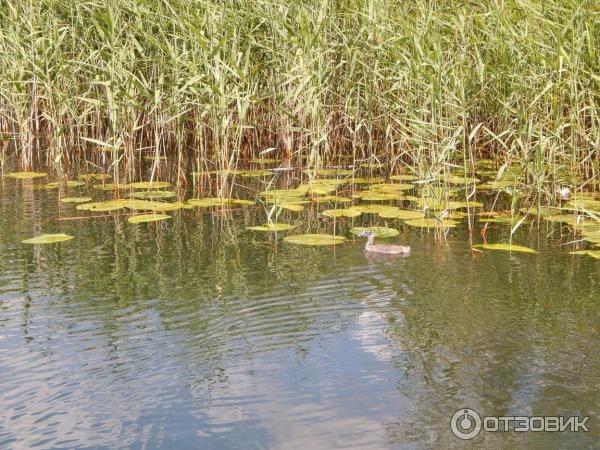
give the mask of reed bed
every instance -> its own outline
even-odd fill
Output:
[[[387,173],[406,172],[429,178],[452,171],[472,175],[479,160],[493,158],[495,170],[503,170],[503,164],[521,164],[523,182],[535,192],[553,192],[557,186],[569,185],[576,189],[595,187],[598,168],[600,69],[600,3],[594,0],[503,1],[293,0],[4,0],[0,2],[0,144],[3,162],[15,161],[25,169],[44,164],[59,172],[83,164],[134,178],[146,160],[152,161],[152,177],[164,160],[177,169],[170,174],[181,184],[194,172],[237,167],[252,157],[279,158],[284,166],[311,166],[345,164],[359,160],[383,163]]]

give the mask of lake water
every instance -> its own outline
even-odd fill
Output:
[[[419,229],[401,227],[400,236],[386,241],[412,245],[412,255],[398,258],[367,256],[362,238],[334,247],[298,247],[268,234],[247,231],[245,227],[264,223],[264,209],[253,207],[213,215],[210,210],[178,210],[169,221],[134,226],[111,212],[110,217],[56,222],[56,217],[85,216],[72,205],[60,204],[57,191],[32,190],[31,183],[0,178],[0,448],[330,449],[429,448],[597,448],[600,437],[600,260],[570,255],[559,243],[571,240],[543,227],[518,231],[515,241],[539,249],[539,254],[471,253],[466,228],[452,230],[443,244]],[[461,407],[471,407],[482,415],[590,416],[587,433],[482,433],[472,441],[459,440],[450,431],[450,417]],[[331,223],[318,218],[316,204],[299,213],[285,213],[284,221],[298,225],[296,232],[331,232]],[[40,233],[63,232],[76,237],[62,244],[34,246],[19,243]],[[488,239],[507,237],[506,227],[488,232]],[[354,224],[372,224],[373,217],[354,218]],[[337,231],[350,236],[340,220]]]

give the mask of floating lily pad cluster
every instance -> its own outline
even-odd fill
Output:
[[[80,174],[77,180],[63,180],[34,184],[35,188],[51,191],[60,190],[59,200],[67,207],[93,212],[131,211],[136,214],[127,219],[129,223],[143,223],[163,221],[172,218],[164,212],[201,208],[234,209],[260,204],[268,213],[268,220],[246,229],[257,232],[286,232],[296,228],[297,224],[273,221],[282,210],[301,212],[308,206],[321,211],[323,221],[327,224],[332,220],[347,223],[351,233],[357,235],[366,230],[372,230],[378,238],[398,236],[400,227],[409,227],[446,231],[459,225],[461,220],[475,217],[478,224],[494,227],[509,226],[513,232],[519,225],[531,223],[534,217],[560,227],[570,227],[592,245],[600,246],[600,199],[594,193],[578,192],[556,206],[521,207],[514,211],[482,212],[483,205],[474,194],[478,191],[492,191],[496,195],[513,195],[522,185],[526,168],[518,164],[499,166],[493,161],[479,160],[474,174],[451,170],[447,173],[409,173],[392,175],[386,178],[378,176],[381,163],[374,161],[359,164],[354,168],[310,168],[303,171],[303,182],[290,189],[270,188],[258,193],[257,200],[213,197],[192,198],[185,201],[177,201],[178,194],[169,182],[153,180],[122,183],[114,182],[109,174]],[[270,179],[258,181],[270,185],[277,172],[267,166],[280,163],[278,159],[261,157],[250,161],[261,168],[216,170],[202,173],[209,176],[240,176]],[[346,241],[345,237],[326,234],[302,234],[284,237],[285,242],[307,245],[335,245]],[[534,253],[536,250],[514,244],[493,243],[473,245],[478,250],[500,250],[518,253]],[[383,218],[386,226],[355,227],[354,219],[363,215]],[[86,186],[98,191],[108,191],[125,198],[99,200],[81,193]],[[27,243],[60,242],[73,238],[67,235],[51,234],[29,239]],[[44,172],[13,172],[4,175],[9,178],[28,180],[47,177]],[[575,253],[596,257],[597,250],[582,250]],[[163,160],[151,154],[148,159],[155,161]]]

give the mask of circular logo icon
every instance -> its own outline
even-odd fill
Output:
[[[451,419],[451,429],[454,435],[459,438],[465,440],[470,440],[477,436],[481,430],[482,425],[481,418],[477,412],[468,408],[464,408],[457,411],[454,414]]]

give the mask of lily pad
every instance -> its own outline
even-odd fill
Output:
[[[37,189],[52,190],[57,189],[60,187],[60,183],[58,182],[52,182],[46,184],[40,185],[33,186]]]
[[[311,184],[305,193],[311,196],[327,195],[333,192],[337,189],[337,186],[328,184]]]
[[[105,180],[111,178],[111,174],[80,174],[78,177],[79,180],[88,181],[100,181]]]
[[[21,179],[32,179],[46,177],[48,173],[36,172],[11,172],[13,173],[8,173],[4,175],[4,176],[8,178]]]
[[[337,209],[325,210],[322,214],[327,217],[333,218],[346,217],[350,218],[359,216],[362,214],[359,210],[352,208],[345,209]]]
[[[404,174],[400,174],[398,175],[393,175],[389,177],[391,179],[389,180],[402,181],[410,181],[417,180],[418,177],[414,175]]]
[[[326,195],[324,196],[313,197],[309,200],[312,202],[319,203],[329,202],[338,203],[348,203],[352,201],[351,199],[343,197],[339,197],[334,195]]]
[[[175,197],[176,193],[172,191],[142,191],[138,192],[132,192],[128,197],[139,199],[163,199]]]
[[[61,199],[61,202],[66,203],[84,203],[89,202],[93,199],[89,197],[67,197]]]
[[[259,197],[260,196],[267,199],[283,199],[288,200],[301,198],[305,196],[307,189],[306,191],[302,191],[295,189],[286,190],[282,189],[277,190],[273,190],[263,191],[259,193]]]
[[[59,182],[54,182],[48,183],[42,186],[46,189],[56,189],[62,186],[70,188],[80,187],[86,184],[80,181],[75,181],[69,180],[71,181]]]
[[[61,233],[62,234],[44,234],[28,239],[21,241],[22,243],[31,244],[48,244],[67,241],[73,239],[73,236]]]
[[[505,251],[514,252],[529,253],[533,253],[533,254],[537,253],[535,250],[528,247],[523,246],[514,244],[502,243],[492,243],[490,244],[481,244],[473,245],[473,248],[479,249],[490,250]]]
[[[136,189],[157,189],[161,188],[170,187],[172,183],[166,182],[162,182],[154,181],[152,182],[137,182],[131,183],[130,182],[129,187]]]
[[[359,198],[365,201],[383,201],[398,200],[400,196],[396,193],[391,193],[371,191],[361,191],[363,192],[358,192],[352,195],[353,198]]]
[[[253,205],[256,203],[250,200],[230,198],[200,198],[198,199],[189,199],[186,204],[196,207],[203,207],[242,206],[248,206]]]
[[[452,209],[473,208],[480,208],[484,206],[483,203],[475,201],[449,201],[448,204],[448,209]]]
[[[351,208],[362,213],[369,214],[379,214],[383,212],[393,211],[397,211],[400,209],[396,207],[388,205],[370,204],[364,204],[360,205],[354,206]]]
[[[410,226],[418,227],[423,228],[434,228],[438,227],[447,228],[452,228],[458,226],[459,222],[452,220],[446,220],[440,221],[434,218],[420,218],[418,219],[414,219],[406,220],[404,223]]]
[[[400,183],[384,183],[382,184],[376,184],[371,187],[372,192],[373,191],[391,193],[396,192],[414,189],[416,187],[412,184]]]
[[[271,158],[254,158],[249,160],[250,163],[261,164],[267,164],[278,163],[282,160]]]
[[[165,220],[171,218],[171,216],[163,214],[146,214],[142,215],[138,215],[134,216],[128,218],[128,222],[133,224],[142,223],[152,222]]]
[[[93,186],[93,188],[99,190],[110,191],[130,188],[130,185],[126,184],[120,184],[107,183],[103,184],[98,184]]]
[[[583,255],[592,257],[596,259],[600,259],[600,250],[577,250],[579,251],[575,251],[569,252],[569,254],[574,255]]]
[[[518,181],[514,180],[498,180],[482,184],[477,186],[478,189],[483,190],[501,190],[518,186]]]
[[[578,200],[573,200],[567,203],[564,207],[580,210],[596,212],[596,214],[600,214],[600,200],[588,199],[576,199]]]
[[[525,207],[518,210],[522,213],[529,214],[535,216],[539,215],[540,216],[547,216],[553,214],[556,210],[556,208],[546,207],[541,207],[538,211],[538,207],[531,207],[527,208]]]
[[[280,208],[295,212],[300,212],[304,210],[304,206],[302,204],[289,202],[277,202],[276,205]]]
[[[133,199],[124,202],[123,205],[128,209],[134,210],[163,211],[172,211],[180,209],[186,206],[181,202],[175,202],[171,203],[167,202],[140,200]]]
[[[244,171],[236,169],[220,169],[218,170],[214,170],[206,172],[203,172],[211,175],[237,175],[243,173]],[[199,172],[195,172],[196,175]]]
[[[354,172],[349,169],[326,168],[321,169],[307,169],[303,172],[310,175],[314,173],[315,175],[324,176],[330,176],[334,175],[341,176],[346,176],[350,175]]]
[[[447,179],[448,183],[453,184],[474,184],[479,182],[480,180],[476,178],[472,177],[452,176]]]
[[[383,183],[385,180],[383,178],[377,177],[374,177],[370,178],[353,178],[349,179],[349,181],[355,184],[368,184]]]
[[[107,212],[119,210],[125,208],[123,201],[119,200],[111,200],[111,201],[84,203],[76,206],[76,210],[84,210],[98,212]]]
[[[245,177],[253,178],[257,178],[274,175],[274,172],[264,169],[258,169],[254,170],[246,170],[239,173],[240,176]]]
[[[295,228],[295,225],[288,224],[282,223],[268,223],[261,226],[255,226],[246,228],[249,230],[257,231],[272,232],[284,231],[289,230]]]
[[[520,222],[523,218],[523,216],[513,216],[507,215],[503,216],[499,215],[499,216],[488,218],[483,218],[479,219],[479,223],[484,223],[501,224],[508,225],[515,225]],[[523,224],[530,223],[530,220],[523,220],[521,223]]]
[[[583,219],[578,219],[578,217],[572,214],[552,214],[550,215],[546,215],[542,216],[543,219],[551,222],[564,223],[571,226],[576,227],[581,223]],[[578,216],[582,218],[584,216]]]
[[[284,237],[284,241],[294,244],[305,245],[317,246],[334,245],[344,243],[346,240],[346,238],[342,236],[338,236],[323,234],[305,234],[301,235],[293,235]]]
[[[420,219],[425,217],[425,213],[420,211],[406,210],[402,210],[398,209],[398,210],[383,211],[378,215],[383,218],[394,219],[407,220],[416,219]]]
[[[383,238],[388,237],[393,237],[398,235],[399,231],[393,228],[385,227],[373,226],[371,227],[354,227],[350,230],[353,234],[358,235],[366,231],[371,231],[374,233],[375,237],[379,237]]]

